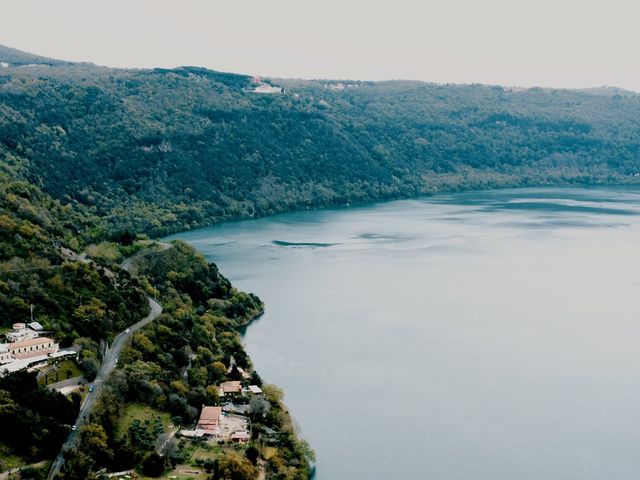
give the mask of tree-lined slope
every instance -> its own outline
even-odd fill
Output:
[[[629,182],[640,169],[640,96],[616,89],[596,89],[585,91],[531,89],[519,90],[477,85],[438,85],[416,82],[343,82],[269,80],[286,88],[285,94],[258,94],[249,76],[215,72],[195,67],[147,70],[125,70],[51,61],[49,65],[14,66],[6,49],[0,49],[0,60],[11,65],[0,70],[0,156],[4,164],[57,199],[83,204],[100,218],[103,232],[131,227],[159,234],[225,219],[269,214],[287,210],[413,195],[441,190],[575,182]]]

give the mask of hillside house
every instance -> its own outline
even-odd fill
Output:
[[[234,370],[237,370],[238,373],[242,379],[249,379],[251,378],[251,374],[242,368],[238,366],[233,356],[230,356],[230,362],[229,367],[226,372],[227,376],[228,377],[233,374]]]
[[[263,392],[261,388],[256,385],[250,385],[245,389],[246,393],[249,393],[253,395],[261,395]]]
[[[216,435],[220,430],[220,419],[222,412],[222,408],[218,406],[203,406],[200,417],[196,426],[196,436],[201,436],[198,434],[207,435]]]
[[[242,390],[242,386],[240,381],[228,381],[220,384],[219,387],[219,396],[223,397],[223,396],[239,394]]]

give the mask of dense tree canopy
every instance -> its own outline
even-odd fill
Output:
[[[56,455],[69,430],[68,426],[74,423],[78,411],[79,403],[75,403],[58,392],[45,388],[37,383],[35,374],[20,372],[0,379],[0,442],[5,442],[11,445],[13,451],[30,460],[35,460],[45,457],[52,457]]]
[[[0,59],[12,65],[0,71],[0,151],[3,167],[43,188],[55,199],[85,207],[98,218],[93,234],[129,229],[160,234],[230,218],[264,215],[291,209],[315,207],[420,194],[441,190],[557,183],[631,181],[640,170],[640,96],[616,88],[585,91],[504,88],[478,85],[439,85],[417,82],[337,82],[269,80],[286,88],[286,94],[255,94],[249,76],[221,73],[194,67],[146,70],[111,69],[90,65],[31,59],[32,67],[15,60],[17,53],[0,49]]]

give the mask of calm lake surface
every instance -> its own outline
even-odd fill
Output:
[[[361,207],[296,213],[236,223],[175,235],[199,248],[239,288],[257,293],[267,304],[266,314],[246,331],[246,347],[263,379],[281,386],[302,434],[317,452],[317,480],[366,479],[505,480],[640,479],[640,190],[554,188],[465,193]]]

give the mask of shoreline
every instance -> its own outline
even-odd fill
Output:
[[[618,182],[608,180],[601,183],[597,181],[540,181],[523,185],[507,183],[501,186],[492,186],[485,188],[479,185],[470,185],[460,188],[446,185],[442,188],[423,192],[416,195],[410,194],[392,195],[388,197],[358,201],[350,203],[332,203],[316,207],[302,206],[263,215],[258,215],[232,217],[218,220],[208,219],[192,228],[180,229],[149,238],[154,241],[161,242],[169,242],[179,238],[173,238],[182,234],[210,228],[214,228],[226,224],[243,222],[275,217],[282,215],[318,211],[327,211],[365,208],[383,203],[407,200],[418,200],[436,197],[441,195],[497,192],[515,190],[564,188],[571,189],[606,189],[610,188],[623,189],[640,189],[640,177],[632,176],[628,177],[621,177]],[[518,181],[518,176],[513,178]]]

